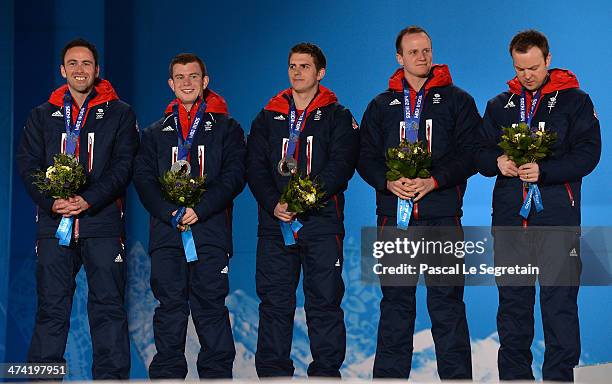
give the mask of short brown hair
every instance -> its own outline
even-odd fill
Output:
[[[513,50],[519,53],[526,53],[530,48],[535,46],[539,48],[543,54],[544,58],[546,59],[549,53],[549,46],[548,41],[545,35],[540,32],[536,30],[531,29],[529,30],[521,31],[513,37],[509,46],[509,52],[512,57]]]
[[[206,67],[204,63],[197,55],[190,53],[181,53],[172,58],[169,67],[169,78],[173,78],[173,66],[176,64],[180,64],[185,65],[193,62],[197,62],[200,66],[202,73],[202,77],[207,76],[207,72]]]
[[[290,49],[288,57],[288,62],[292,55],[296,53],[308,54],[312,57],[317,71],[326,68],[326,58],[321,49],[317,45],[310,43],[303,42],[298,44],[294,46]]]
[[[402,48],[401,43],[404,36],[408,34],[411,34],[424,33],[429,39],[431,43],[431,38],[427,32],[422,28],[418,26],[413,25],[405,28],[401,30],[398,34],[396,38],[395,47],[396,45],[396,52],[401,55],[402,53]]]
[[[64,61],[67,51],[72,48],[77,47],[82,47],[87,48],[91,52],[94,59],[94,64],[97,68],[98,64],[98,52],[96,46],[92,43],[82,38],[77,38],[68,42],[63,48],[61,52],[61,64],[64,65]]]

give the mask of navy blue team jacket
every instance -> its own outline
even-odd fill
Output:
[[[86,172],[86,185],[79,194],[92,206],[76,218],[74,225],[74,237],[119,237],[124,235],[124,198],[126,189],[132,177],[133,160],[138,148],[138,135],[135,115],[130,106],[120,100],[109,82],[105,80],[98,80],[94,89],[80,134],[76,152]],[[32,183],[32,174],[36,171],[46,169],[54,163],[53,156],[64,151],[66,132],[64,119],[63,100],[68,85],[64,85],[53,92],[48,101],[33,109],[26,123],[16,157],[18,167],[27,191],[37,206],[37,238],[53,238],[62,217],[52,212],[53,198],[45,196]],[[78,106],[73,103],[73,125],[79,112]]]
[[[571,71],[560,69],[551,69],[547,80],[541,89],[542,95],[539,100],[532,122],[532,127],[543,129],[557,133],[557,139],[552,149],[552,155],[539,162],[540,174],[538,185],[542,195],[543,211],[537,214],[533,205],[528,220],[523,220],[519,213],[526,194],[523,188],[523,184],[518,177],[511,178],[502,176],[497,166],[497,158],[504,153],[497,145],[501,139],[502,127],[507,127],[520,122],[520,96],[523,88],[516,77],[508,82],[509,90],[498,95],[488,102],[481,130],[477,164],[480,173],[489,177],[497,176],[493,193],[493,214],[492,225],[499,226],[532,225],[545,226],[553,225],[576,226],[581,224],[580,206],[582,178],[589,174],[595,167],[599,161],[601,149],[600,127],[590,96],[580,89],[576,76]],[[527,91],[526,105],[531,106],[531,94]]]
[[[312,236],[333,234],[344,235],[344,192],[354,172],[358,157],[359,147],[359,132],[358,127],[349,110],[337,103],[335,94],[319,84],[319,91],[308,108],[295,154],[300,174],[308,174],[320,182],[328,200],[324,207],[318,210],[302,214],[298,217],[303,226],[298,235],[304,238]],[[247,178],[249,186],[259,205],[259,217],[258,236],[281,236],[279,221],[273,213],[283,190],[289,180],[289,176],[282,176],[278,171],[278,164],[287,149],[289,133],[289,110],[292,93],[290,88],[275,95],[253,121],[248,139]]]
[[[482,122],[472,97],[461,89],[453,85],[447,65],[434,65],[425,86],[425,95],[422,108],[418,134],[419,141],[426,143],[431,153],[432,159],[431,173],[436,185],[435,189],[414,205],[412,219],[423,220],[447,217],[461,217],[463,196],[465,192],[468,178],[477,172],[472,158],[476,147],[475,134]],[[402,135],[404,119],[402,79],[404,75],[401,67],[390,77],[388,90],[375,97],[369,104],[364,114],[361,125],[361,148],[358,171],[362,178],[376,190],[377,216],[396,217],[398,198],[386,188],[386,153],[388,148],[398,146]],[[415,105],[416,93],[410,86],[411,108]]]
[[[199,251],[203,246],[210,245],[220,247],[231,255],[233,251],[232,240],[232,211],[234,198],[243,190],[245,183],[245,162],[246,149],[243,130],[237,121],[228,116],[227,106],[223,98],[210,90],[205,90],[204,99],[206,103],[206,109],[193,140],[189,156],[192,176],[206,176],[205,186],[206,190],[200,202],[194,209],[199,221],[191,226],[196,247]],[[135,162],[134,181],[137,191],[144,206],[150,214],[150,233],[149,248],[150,252],[162,247],[182,247],[179,230],[171,225],[172,213],[180,207],[165,200],[162,194],[159,179],[177,159],[178,140],[177,131],[172,113],[173,105],[179,100],[175,100],[167,107],[165,116],[143,131],[140,148]],[[191,120],[196,113],[193,107],[189,114],[183,106],[179,105],[180,126],[187,130],[191,127]]]

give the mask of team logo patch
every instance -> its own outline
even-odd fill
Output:
[[[162,131],[163,132],[170,132],[174,131],[174,128],[170,126],[167,126],[163,128]]]
[[[114,260],[115,263],[122,263],[123,261],[123,257],[122,259],[121,254],[118,254],[116,258]]]
[[[549,109],[549,114],[552,110],[552,108],[554,108],[556,104],[557,98],[555,97],[551,97],[548,102],[547,106]]]
[[[210,131],[212,128],[212,122],[208,121],[206,121],[204,126],[205,130],[206,131]]]
[[[226,266],[219,272],[222,274],[228,274],[228,266]]]
[[[274,119],[276,120],[283,121],[287,119],[282,115],[277,115],[279,116],[275,116]]]
[[[402,103],[397,99],[395,99],[389,103],[390,106],[395,105],[399,105]]]
[[[322,115],[320,108],[319,110],[318,108],[315,114],[314,120],[317,121],[319,121],[321,119]]]
[[[53,117],[63,117],[63,115],[61,111],[62,110],[58,110],[51,115]]]
[[[509,100],[507,104],[504,107],[504,109],[514,108],[516,106],[512,100]]]
[[[437,94],[434,94],[432,101],[433,101],[433,104],[440,104],[440,103],[442,99],[440,94],[439,93],[435,93]]]
[[[97,108],[96,115],[96,120],[102,119],[104,116],[104,109],[100,108],[98,110]]]

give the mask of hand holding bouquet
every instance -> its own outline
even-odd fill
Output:
[[[205,191],[205,177],[191,177],[190,172],[190,167],[187,161],[182,160],[175,163],[171,169],[164,173],[160,179],[160,183],[163,195],[170,202],[180,206],[176,213],[172,219],[172,224],[181,230],[181,237],[187,262],[194,261],[198,259],[192,232],[190,226],[181,226],[180,222],[187,208],[194,208],[200,201]]]
[[[78,161],[74,155],[64,154],[58,154],[54,156],[54,164],[48,167],[46,171],[42,170],[38,171],[33,174],[33,184],[38,188],[40,192],[49,197],[56,199],[67,199],[77,194],[84,185],[86,180],[83,166]],[[62,217],[55,235],[59,240],[59,245],[69,246],[72,236],[72,226],[74,221],[74,217]]]
[[[551,148],[556,141],[556,134],[543,129],[533,130],[525,123],[520,123],[513,127],[502,127],[503,132],[499,146],[504,152],[510,160],[514,161],[517,167],[542,160],[552,153]],[[536,212],[540,212],[544,209],[539,189],[536,183],[524,183],[524,188],[529,190],[519,213],[524,219],[528,218],[531,208],[531,203],[533,199],[536,208]]]
[[[320,208],[324,205],[324,198],[325,194],[320,185],[308,176],[302,177],[296,172],[291,175],[290,179],[281,196],[280,203],[288,205],[287,211],[299,214],[308,211]],[[289,223],[280,221],[281,231],[284,239],[285,245],[295,245],[295,235],[303,225],[296,219]]]
[[[431,155],[427,150],[422,142],[418,142],[412,143],[404,139],[400,143],[398,147],[392,147],[387,150],[387,159],[386,164],[389,169],[386,174],[387,181],[395,181],[404,178],[412,179],[417,178],[429,178],[431,175],[429,170],[432,164]],[[399,198],[397,210],[397,227],[401,229],[407,229],[414,204],[413,199],[407,200]]]

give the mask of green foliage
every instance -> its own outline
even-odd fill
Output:
[[[195,207],[200,201],[205,190],[204,186],[206,175],[203,177],[191,177],[188,173],[179,171],[175,172],[169,170],[159,179],[164,197],[166,199],[171,203],[190,208]]]
[[[302,213],[306,211],[321,208],[324,204],[323,200],[325,195],[320,184],[315,181],[311,180],[309,176],[302,177],[297,173],[293,173],[281,196],[280,201],[282,203],[288,203],[288,212]]]
[[[556,133],[541,130],[532,131],[528,125],[524,123],[520,123],[515,127],[502,127],[503,132],[499,146],[509,158],[518,166],[539,161],[545,158],[552,153],[551,148],[554,144],[556,140]]]
[[[431,156],[424,146],[422,142],[411,143],[405,139],[400,142],[398,147],[389,148],[387,151],[387,159],[386,164],[389,169],[386,174],[387,181],[395,181],[403,177],[411,179],[418,178],[428,178],[431,176],[429,170],[431,167]]]
[[[74,155],[64,154],[58,154],[54,156],[54,164],[48,167],[46,171],[40,170],[33,173],[33,183],[39,190],[39,191],[47,196],[57,199],[67,199],[78,193],[86,181],[84,169]]]

